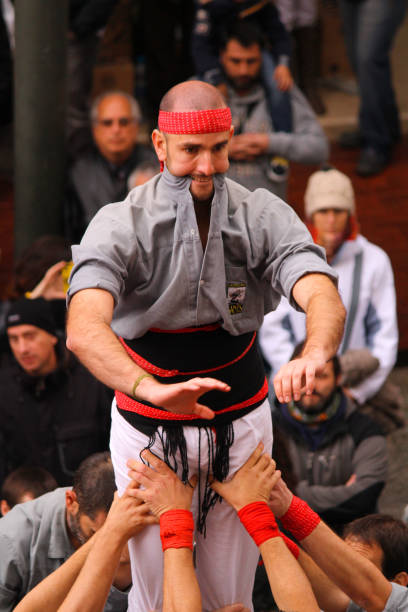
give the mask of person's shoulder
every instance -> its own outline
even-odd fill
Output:
[[[99,209],[91,222],[90,226],[95,223],[98,225],[102,223],[107,224],[121,225],[128,228],[129,231],[133,231],[133,227],[135,223],[135,215],[143,215],[152,208],[155,199],[157,184],[160,179],[160,175],[157,175],[145,183],[132,189],[128,194],[124,200],[108,204]]]
[[[353,400],[349,399],[347,401],[347,410],[345,419],[348,427],[349,432],[353,439],[356,446],[368,438],[377,437],[384,437],[384,433],[378,423],[375,421],[368,415],[361,412]]]
[[[312,107],[307,99],[300,89],[294,84],[289,91],[289,98],[290,100],[295,123],[299,123],[302,119],[308,119],[310,123],[310,121],[315,120],[316,125],[320,125],[318,118]],[[323,128],[322,131],[323,134]]]
[[[28,534],[43,522],[45,515],[52,513],[65,506],[65,493],[70,487],[58,488],[33,500],[18,504],[11,509],[4,517],[0,518],[0,536],[5,536],[17,540],[28,537]]]
[[[311,106],[306,97],[302,92],[299,87],[295,84],[293,84],[289,91],[289,98],[292,103],[299,106],[311,111],[314,115],[314,113]]]
[[[356,239],[356,244],[360,249],[363,253],[367,255],[369,261],[375,265],[382,261],[385,262],[389,262],[390,260],[388,254],[379,246],[371,242],[359,233]]]
[[[391,582],[392,590],[387,602],[384,612],[390,612],[394,611],[403,612],[408,612],[408,588],[394,582]]]
[[[103,160],[102,156],[96,147],[91,147],[86,150],[80,154],[74,159],[72,161],[69,168],[70,173],[75,175],[82,170],[87,170],[101,164]]]

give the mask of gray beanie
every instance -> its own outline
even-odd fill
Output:
[[[351,215],[355,214],[355,200],[353,187],[350,179],[344,174],[333,168],[328,170],[320,170],[312,174],[309,179],[304,197],[305,205],[305,216],[309,220],[315,212],[324,209],[336,209],[347,210]]]

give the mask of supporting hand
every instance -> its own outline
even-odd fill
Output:
[[[293,495],[282,478],[280,478],[275,484],[271,492],[268,504],[272,511],[275,516],[279,518],[285,514],[290,506],[292,501]]]
[[[131,482],[121,497],[116,494],[106,520],[102,528],[107,533],[114,535],[116,533],[124,543],[144,529],[148,525],[158,523],[157,518],[151,514],[149,506],[140,499],[136,498],[134,491],[138,490],[139,484],[135,482]]]
[[[274,486],[281,476],[280,470],[276,471],[276,465],[273,459],[267,454],[263,452],[263,445],[261,442],[243,466],[236,472],[231,480],[224,482],[214,481],[211,486],[216,492],[220,495],[237,511],[248,504],[258,501],[264,501],[268,503],[271,490]]]
[[[134,481],[144,486],[143,490],[135,488],[130,494],[145,502],[158,519],[161,515],[169,510],[179,509],[190,510],[194,488],[197,482],[197,477],[193,476],[188,484],[184,485],[178,477],[175,472],[156,456],[148,450],[142,452],[143,457],[152,467],[135,460],[130,460],[126,463],[130,469],[127,475]]]

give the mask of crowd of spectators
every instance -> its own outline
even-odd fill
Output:
[[[386,253],[361,235],[351,179],[328,165],[329,142],[315,115],[325,112],[318,89],[317,1],[204,0],[142,3],[144,26],[155,24],[146,44],[146,78],[154,104],[143,117],[140,101],[126,91],[107,90],[90,102],[91,78],[101,34],[117,0],[69,1],[67,149],[69,153],[62,236],[40,236],[16,261],[10,285],[0,311],[0,609],[27,612],[39,610],[125,611],[132,578],[127,542],[153,523],[160,523],[164,562],[163,605],[164,612],[200,612],[203,605],[194,569],[191,503],[196,481],[183,484],[171,469],[148,450],[143,458],[129,457],[131,484],[118,498],[108,445],[113,392],[97,380],[65,345],[65,298],[71,266],[71,245],[80,242],[89,222],[103,205],[124,200],[128,192],[153,178],[161,170],[152,146],[141,137],[142,123],[155,115],[161,94],[181,78],[191,77],[216,85],[231,109],[234,134],[230,143],[228,176],[250,190],[262,187],[285,200],[291,161],[322,167],[310,176],[305,195],[305,220],[313,238],[339,276],[339,291],[348,313],[341,349],[318,376],[314,393],[283,405],[271,394],[275,447],[272,460],[259,446],[229,482],[213,482],[212,488],[237,512],[243,525],[258,546],[265,567],[257,577],[255,592],[262,590],[269,609],[318,612],[408,610],[408,527],[397,518],[378,514],[378,499],[387,479],[387,434],[405,424],[402,396],[388,378],[397,358],[398,334],[393,268]],[[389,53],[393,38],[404,16],[405,4],[399,0],[379,9],[373,0],[340,0],[348,51],[360,86],[361,106],[358,131],[341,136],[344,147],[362,147],[357,172],[364,177],[383,171],[402,133],[389,70]],[[279,308],[264,319],[259,344],[272,379],[284,362],[301,354],[306,318],[283,298]],[[0,12],[0,125],[12,119],[13,1],[3,0]],[[213,612],[250,612],[239,601]],[[168,37],[179,46],[166,56],[163,46]],[[172,72],[172,59],[183,49],[183,62]],[[366,27],[368,11],[378,19]],[[253,597],[256,612],[267,609]],[[159,17],[170,13],[167,27]]]

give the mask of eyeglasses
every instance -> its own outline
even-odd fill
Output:
[[[126,117],[121,117],[117,119],[101,119],[97,120],[97,123],[106,128],[111,127],[114,123],[118,123],[120,127],[127,127],[127,126],[136,121],[132,118]]]

